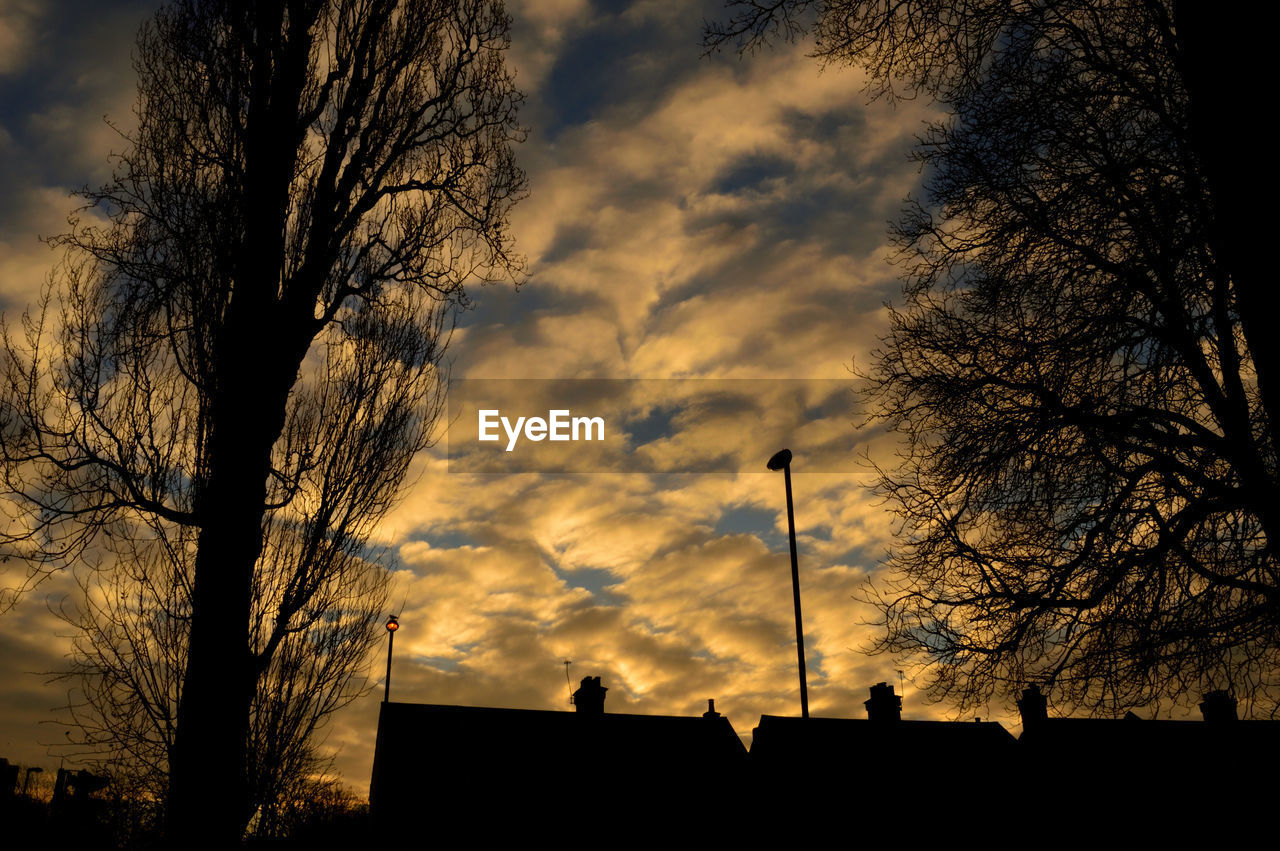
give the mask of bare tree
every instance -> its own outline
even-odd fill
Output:
[[[366,544],[377,520],[391,504],[413,453],[427,441],[438,409],[439,366],[454,309],[465,304],[464,285],[521,276],[507,236],[507,213],[525,187],[512,158],[519,96],[502,62],[510,21],[495,0],[178,1],[163,9],[139,35],[137,125],[110,185],[87,195],[92,208],[61,241],[70,256],[16,336],[6,328],[0,413],[6,504],[5,553],[27,559],[32,580],[70,561],[105,551],[104,571],[138,557],[134,575],[154,564],[157,591],[185,629],[185,657],[169,754],[168,822],[174,839],[230,842],[239,837],[249,813],[247,748],[255,696],[275,682],[272,665],[287,665],[290,644],[343,610],[344,596],[359,586]]]
[[[259,814],[257,830],[268,837],[279,832],[281,803],[296,798],[312,777],[325,774],[331,762],[319,752],[322,727],[330,715],[366,691],[369,653],[380,640],[389,576],[367,544],[368,532],[358,526],[374,519],[370,511],[356,510],[333,522],[325,534],[348,544],[338,551],[322,552],[313,536],[322,529],[312,514],[302,523],[269,519],[263,557],[254,576],[251,645],[266,663],[257,679],[251,707],[247,755],[248,809]],[[72,660],[77,699],[70,708],[84,758],[93,758],[143,796],[161,800],[167,788],[186,661],[195,541],[185,528],[161,528],[150,534],[112,533],[99,551],[110,562],[79,570],[83,593],[80,603],[61,612],[77,630]],[[327,460],[324,475],[307,495],[331,506],[357,476],[348,467],[368,468],[374,458],[413,450],[403,441],[423,438],[422,429],[391,429],[382,434],[343,435],[345,422],[330,420],[327,431],[307,441],[329,455],[358,453],[361,457]],[[416,387],[412,381],[378,394],[360,390],[361,397],[391,399]],[[300,609],[293,600],[304,596],[289,588],[302,580],[311,586]]]
[[[872,94],[926,92],[949,108],[950,117],[928,130],[916,152],[928,175],[929,204],[910,204],[896,232],[908,284],[868,377],[870,414],[906,437],[902,465],[879,480],[902,520],[901,541],[890,562],[895,579],[879,598],[887,629],[879,648],[924,656],[934,694],[971,706],[1028,679],[1049,681],[1061,702],[1111,710],[1169,699],[1186,701],[1207,688],[1228,686],[1250,698],[1273,692],[1280,667],[1280,570],[1275,551],[1280,474],[1277,468],[1274,342],[1262,311],[1266,284],[1241,225],[1237,166],[1224,166],[1225,143],[1204,131],[1206,80],[1225,47],[1159,0],[946,3],[792,2],[739,2],[732,21],[707,33],[711,45],[737,40],[743,47],[812,27],[824,59],[864,63],[872,72]]]

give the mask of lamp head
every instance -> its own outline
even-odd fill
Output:
[[[782,449],[770,458],[767,464],[768,469],[772,471],[782,470],[790,465],[792,458],[792,452],[788,449]]]
[[[388,632],[395,632],[399,627],[397,615],[390,615],[385,625]]]

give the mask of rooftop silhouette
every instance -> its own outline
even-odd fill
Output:
[[[1105,805],[1109,818],[1137,819],[1146,814],[1173,814],[1189,787],[1196,790],[1197,813],[1250,812],[1275,792],[1275,757],[1280,755],[1280,722],[1239,720],[1235,699],[1227,692],[1209,692],[1201,705],[1205,721],[1144,720],[1131,713],[1120,719],[1054,718],[1038,686],[1027,687],[1019,701],[1024,730],[1018,740],[998,722],[902,719],[902,699],[887,682],[871,687],[864,718],[761,716],[748,754],[730,723],[710,702],[701,717],[616,714],[605,711],[607,689],[598,677],[585,677],[573,695],[573,712],[396,703],[382,704],[370,795],[375,825],[388,838],[421,825],[426,803],[453,818],[471,818],[500,834],[548,821],[604,831],[657,830],[675,823],[713,839],[752,839],[758,829],[792,830],[800,814],[839,813],[853,807],[873,819],[870,836],[894,839],[893,827],[924,815],[959,814],[976,829],[1034,829],[1053,823],[1064,806],[1083,815]],[[842,834],[848,827],[829,821],[808,824],[811,836]],[[1074,815],[1064,836],[1091,823]]]
[[[616,825],[659,807],[664,813],[684,806],[699,810],[713,800],[727,804],[744,776],[747,752],[730,722],[711,705],[701,717],[609,713],[604,710],[606,692],[599,677],[585,677],[574,694],[574,712],[384,702],[381,707],[370,794],[372,817],[383,836],[413,830],[420,821],[424,802],[462,818],[490,820],[496,811],[508,818],[545,822],[549,813],[564,813],[552,823]]]

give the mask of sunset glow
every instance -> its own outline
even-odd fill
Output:
[[[893,535],[892,516],[865,490],[871,474],[856,458],[892,459],[893,438],[878,430],[857,431],[852,366],[864,363],[887,327],[886,303],[900,291],[886,228],[922,178],[906,155],[931,110],[926,101],[867,103],[860,71],[815,63],[803,41],[748,58],[701,54],[702,19],[719,15],[723,4],[512,0],[511,66],[527,99],[519,115],[529,137],[516,151],[531,188],[512,214],[512,233],[531,270],[528,282],[473,288],[449,347],[453,379],[770,379],[777,395],[747,394],[685,414],[658,389],[628,427],[667,458],[752,458],[753,471],[703,473],[600,469],[585,473],[452,472],[443,420],[437,444],[416,459],[401,501],[383,521],[374,542],[395,574],[389,613],[399,615],[393,674],[397,702],[566,710],[565,659],[572,677],[601,676],[611,712],[700,716],[711,697],[745,740],[759,716],[800,714],[783,480],[764,465],[784,445],[792,452],[810,710],[814,716],[862,717],[868,685],[898,679],[893,658],[865,654],[874,612],[854,599],[881,563]],[[57,255],[38,239],[64,232],[77,187],[105,182],[133,119],[132,41],[153,4],[0,1],[0,304],[12,329],[56,266]],[[0,756],[53,766],[67,747],[63,727],[75,682],[49,679],[64,669],[72,630],[56,613],[80,592],[70,570],[46,580],[0,620]],[[368,788],[385,656],[370,659],[370,692],[332,718],[326,744],[344,781],[363,794]],[[609,401],[542,399],[519,415],[603,416]],[[904,717],[949,718],[947,706],[926,706],[906,672]],[[846,397],[781,391],[811,378],[848,383]],[[1015,717],[993,705],[990,721]]]

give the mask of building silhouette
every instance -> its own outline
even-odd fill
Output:
[[[598,677],[586,677],[574,694],[574,712],[384,702],[381,708],[370,792],[371,815],[381,835],[392,836],[419,831],[432,814],[483,826],[490,842],[498,835],[565,827],[576,830],[653,823],[653,819],[700,818],[707,806],[726,806],[740,790],[748,754],[728,719],[710,707],[701,717],[617,714],[604,711],[606,691]]]
[[[1223,690],[1207,692],[1199,705],[1201,720],[1144,719],[1131,711],[1120,718],[1053,717],[1047,699],[1036,684],[1024,689],[1018,702],[1023,728],[1018,744],[1019,769],[1026,775],[1033,771],[1050,780],[1023,791],[1023,817],[1034,822],[1063,807],[1079,811],[1119,810],[1146,815],[1141,831],[1195,828],[1229,833],[1243,823],[1274,811],[1280,788],[1276,773],[1280,751],[1280,722],[1265,720],[1240,720],[1235,697]]]
[[[748,751],[712,701],[701,718],[607,713],[600,677],[587,677],[574,694],[575,712],[392,703],[382,704],[370,793],[373,821],[381,836],[412,835],[435,817],[476,825],[489,843],[565,826],[582,840],[616,841],[622,837],[670,840],[678,831],[681,846],[700,840],[755,841],[761,832],[784,831],[798,841],[858,836],[863,840],[911,842],[920,832],[942,827],[981,842],[1025,833],[1058,848],[1107,833],[1144,844],[1223,834],[1273,811],[1279,784],[1280,722],[1238,720],[1235,698],[1223,691],[1204,695],[1201,721],[1053,717],[1038,686],[1027,687],[1018,702],[1024,728],[1018,740],[997,722],[908,720],[901,717],[901,699],[886,682],[871,687],[864,719],[761,716]]]
[[[960,722],[901,719],[901,700],[891,685],[881,682],[871,688],[864,719],[812,717],[808,719],[765,715],[754,730],[750,755],[752,783],[783,812],[857,812],[855,824],[865,835],[868,815],[873,813],[877,827],[871,834],[878,836],[905,816],[914,814],[931,793],[935,801],[945,799],[948,808],[981,806],[1013,768],[1018,742],[999,722]]]

